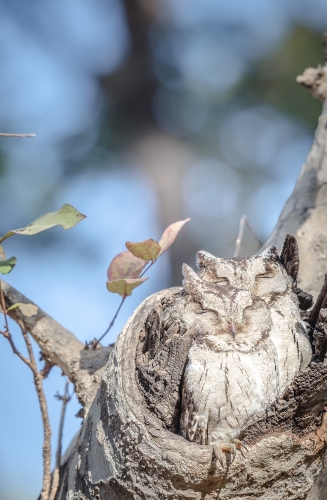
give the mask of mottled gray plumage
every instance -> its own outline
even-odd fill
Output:
[[[185,316],[188,328],[196,328],[197,338],[190,350],[182,386],[182,409],[180,425],[183,436],[196,443],[213,445],[219,459],[220,449],[235,452],[235,444],[239,447],[239,439],[242,428],[249,418],[269,406],[293,380],[298,371],[306,367],[311,360],[312,350],[300,313],[297,295],[293,291],[297,272],[287,273],[285,251],[282,262],[273,246],[260,255],[247,258],[216,258],[205,251],[197,254],[198,275],[187,265],[183,266],[184,287],[190,299]]]

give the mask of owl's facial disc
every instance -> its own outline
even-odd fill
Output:
[[[217,260],[228,261],[232,259],[216,259],[208,254],[202,253],[199,276],[188,265],[183,265],[184,285],[185,290],[198,306],[190,316],[201,334],[202,338],[206,337],[212,343],[217,344],[218,349],[228,349],[228,346],[245,350],[252,347],[267,337],[272,326],[272,320],[270,310],[270,299],[277,293],[284,293],[288,290],[289,282],[288,277],[279,264],[268,256],[265,258],[257,257],[245,259],[241,262],[241,273],[237,272],[238,268],[233,261],[231,265],[233,269],[225,270],[226,276],[216,276],[213,265],[217,271]],[[242,279],[247,271],[252,277],[252,281]],[[233,286],[231,282],[241,285]],[[257,274],[253,273],[256,267]]]
[[[255,298],[253,304],[245,308],[240,316],[219,316],[214,310],[206,310],[200,309],[197,314],[198,318],[196,321],[198,328],[201,333],[202,338],[207,338],[211,346],[215,344],[217,348],[224,349],[228,348],[228,346],[242,350],[252,349],[258,343],[268,337],[272,325],[272,321],[270,311],[267,305],[263,300]]]

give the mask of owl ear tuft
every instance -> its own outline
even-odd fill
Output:
[[[198,251],[196,255],[196,264],[198,269],[206,268],[211,265],[213,265],[214,266],[217,260],[217,258],[213,256],[213,255],[205,251]]]
[[[284,243],[282,251],[280,256],[280,260],[282,264],[285,268],[289,276],[291,276],[295,284],[297,282],[299,267],[299,250],[296,237],[289,234],[287,234]]]
[[[191,295],[195,301],[201,302],[201,295],[200,290],[202,281],[197,274],[191,267],[186,264],[182,264],[182,273],[184,278],[183,281],[183,286],[187,294]]]

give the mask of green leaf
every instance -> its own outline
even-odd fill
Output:
[[[7,312],[11,311],[17,308],[21,305],[23,304],[21,303],[16,303],[12,305],[7,309]]]
[[[38,307],[33,304],[29,303],[28,304],[24,303],[15,303],[7,309],[7,312],[9,312],[17,308],[19,308],[26,317],[30,317],[37,314],[38,308]]]
[[[12,271],[15,266],[17,262],[16,256],[15,258],[14,256],[6,260],[0,260],[0,274],[8,274]]]
[[[0,238],[0,243],[6,239],[14,234],[29,235],[34,235],[57,225],[63,226],[63,229],[68,229],[74,226],[79,222],[84,219],[86,216],[77,211],[74,207],[68,204],[66,204],[61,207],[61,209],[55,212],[46,213],[38,218],[33,222],[27,226],[23,228],[9,231],[4,236]]]
[[[131,279],[122,279],[110,281],[108,281],[106,285],[107,285],[108,292],[109,291],[113,293],[117,293],[123,297],[130,296],[132,293],[133,289],[139,286],[145,281],[149,278],[146,277],[145,278]]]
[[[0,244],[0,259],[5,260],[6,258],[5,252],[2,246]]]
[[[118,254],[111,262],[107,272],[108,280],[110,281],[127,278],[138,278],[141,272],[147,264],[147,261],[138,258],[133,255],[130,251],[126,250]]]
[[[171,246],[179,232],[186,222],[190,221],[190,218],[187,219],[183,221],[178,221],[168,226],[164,232],[159,242],[161,249],[159,255],[161,255]]]
[[[135,256],[146,261],[155,261],[159,254],[160,254],[161,248],[159,244],[156,240],[148,239],[142,242],[126,242],[126,246],[129,251]]]

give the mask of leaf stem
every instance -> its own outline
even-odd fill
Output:
[[[115,321],[124,302],[127,296],[123,296],[120,304],[116,312],[107,329],[104,333],[100,338],[89,343],[86,343],[86,348],[88,348],[88,346],[92,345],[92,348],[95,349],[99,343],[105,336],[110,330],[114,324]],[[155,259],[146,267],[140,275],[140,279],[151,267],[156,261],[158,259]]]
[[[92,348],[95,349],[98,344],[105,336],[110,330],[114,324],[115,321],[122,306],[127,296],[123,296],[125,297],[122,297],[122,300],[116,312],[107,329],[101,337],[92,344]]]
[[[141,278],[152,266],[156,261],[158,259],[154,259],[156,260],[151,261],[151,264],[143,270],[143,271],[140,275],[139,277]]]

